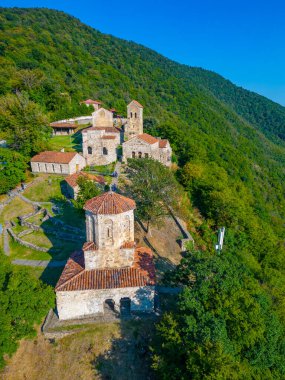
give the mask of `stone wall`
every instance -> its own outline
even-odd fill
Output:
[[[86,229],[87,241],[94,241],[98,248],[109,249],[109,248],[114,249],[120,248],[125,242],[130,242],[134,241],[134,216],[133,209],[124,213],[108,215],[109,214],[99,214],[95,215],[88,211],[86,211]]]
[[[7,230],[14,240],[18,242],[20,244],[26,247],[31,248],[38,251],[44,252],[48,252],[49,250],[48,248],[40,247],[31,243],[27,242],[23,240],[15,234],[11,228],[8,228]]]
[[[86,159],[87,165],[107,165],[117,160],[117,149],[120,142],[120,133],[112,132],[114,133],[106,133],[105,130],[88,130],[82,134],[83,155]],[[110,139],[109,137],[115,137]]]
[[[70,162],[69,164],[50,163],[38,162],[31,162],[31,168],[33,173],[40,173],[38,172],[53,174],[60,174],[67,175],[75,173],[79,171],[85,167],[86,166],[86,162],[84,158],[84,157],[79,154],[77,154]]]
[[[94,127],[113,127],[113,113],[110,111],[103,108],[101,108],[92,113],[92,123]]]
[[[82,116],[80,117],[79,117],[67,119],[55,121],[55,123],[76,123],[80,125],[84,124],[88,124],[92,123],[92,116]]]
[[[112,299],[115,303],[115,310],[120,312],[120,299],[127,297],[131,299],[131,311],[150,312],[154,311],[154,306],[155,286],[147,286],[145,287],[119,288],[115,289],[94,290],[62,292],[58,291],[56,294],[58,315],[60,320],[67,319],[71,319],[91,315],[104,313],[104,301]]]
[[[66,175],[70,174],[69,164],[61,164],[51,163],[35,162],[31,162],[31,168],[33,173],[39,173],[62,174],[66,174]]]
[[[169,142],[165,148],[159,148],[159,142],[153,144],[149,144],[140,139],[136,137],[123,143],[123,161],[126,162],[128,158],[152,158],[159,161],[163,164],[167,166],[171,166],[171,160],[172,150],[169,144]]]
[[[85,268],[90,269],[109,267],[117,267],[130,266],[133,264],[134,254],[134,248],[127,248],[121,249],[124,243],[134,241],[134,217],[133,210],[124,213],[108,215],[96,215],[86,210],[86,227],[87,241],[94,241],[98,250],[94,251],[85,251]]]
[[[123,160],[125,163],[128,158],[134,158],[133,155],[133,151],[135,155],[135,158],[138,158],[140,153],[142,158],[146,158],[147,157],[159,160],[159,147],[158,142],[153,144],[149,144],[142,140],[136,137],[123,143]]]

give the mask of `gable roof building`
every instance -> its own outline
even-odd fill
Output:
[[[86,166],[86,162],[83,156],[82,156],[76,152],[64,152],[48,151],[44,151],[34,156],[31,160],[31,168],[33,173],[37,173],[41,172],[43,173],[68,174],[72,174],[82,169]]]
[[[119,312],[126,308],[126,301],[130,312],[135,311],[141,311],[148,312],[153,311],[154,303],[155,271],[151,249],[144,247],[136,247],[134,240],[134,216],[135,202],[131,199],[112,192],[107,192],[86,202],[84,207],[86,214],[86,231],[87,241],[83,246],[82,251],[74,253],[68,261],[56,286],[57,309],[60,319],[69,319],[92,315],[102,315],[106,306],[106,301],[112,301],[114,309]]]
[[[152,136],[146,133],[138,135],[123,143],[123,161],[126,162],[130,158],[151,158],[155,159],[159,161],[163,164],[167,166],[171,166],[171,160],[172,150],[168,140],[164,139],[160,139]]]
[[[97,175],[92,174],[80,171],[80,172],[75,173],[70,175],[65,178],[66,188],[66,193],[68,197],[75,199],[77,198],[79,190],[78,180],[81,176],[97,184],[103,188],[105,184],[105,180],[103,176]]]

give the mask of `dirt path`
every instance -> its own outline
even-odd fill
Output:
[[[121,169],[121,165],[122,165],[120,161],[117,161],[114,169],[114,172],[117,172],[117,176],[112,178],[111,187],[115,186],[115,188],[118,188],[118,181],[120,174]]]

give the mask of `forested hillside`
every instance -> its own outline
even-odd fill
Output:
[[[284,302],[285,280],[284,224],[285,204],[284,196],[285,130],[285,108],[261,96],[237,87],[217,74],[201,69],[178,64],[140,45],[103,34],[83,24],[78,20],[61,12],[44,9],[0,9],[0,136],[12,142],[15,133],[21,133],[21,122],[15,132],[12,105],[24,103],[23,109],[36,109],[41,121],[33,118],[33,126],[49,117],[50,121],[91,112],[79,105],[80,101],[89,98],[100,99],[106,107],[114,107],[124,116],[127,103],[132,99],[136,99],[145,106],[145,131],[170,139],[179,167],[176,176],[187,192],[193,205],[199,208],[208,226],[214,230],[219,226],[226,226],[226,252],[246,266],[246,275],[254,279],[254,291],[261,299],[266,292],[266,308],[272,310],[285,326]],[[43,127],[38,137],[32,133],[35,142],[31,148],[24,144],[16,147],[26,157],[45,146],[49,133]],[[252,366],[259,366],[260,373],[262,365],[255,351],[254,359],[243,357],[239,350],[229,350],[225,355],[231,355],[236,366],[242,356],[249,374]],[[274,378],[282,378],[279,351],[266,368],[274,368]],[[21,93],[25,100],[15,103],[15,93]],[[284,329],[279,326],[278,347],[282,347],[281,337]],[[249,290],[250,297],[256,298],[253,291]],[[211,254],[212,248],[210,243],[207,247]],[[272,318],[266,314],[267,321]],[[223,264],[228,269],[228,262]],[[168,371],[167,364],[163,370]],[[200,233],[203,240],[203,229]]]

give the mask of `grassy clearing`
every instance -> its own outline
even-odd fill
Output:
[[[28,204],[20,199],[20,198],[17,197],[13,199],[11,203],[10,203],[6,206],[4,208],[0,213],[0,222],[3,223],[4,221],[8,221],[17,219],[17,217],[34,211],[34,209],[32,205]]]
[[[40,260],[50,260],[52,257],[50,253],[46,252],[40,252],[27,247],[21,245],[15,241],[10,237],[9,240],[10,251],[10,255],[11,259],[19,259]],[[22,238],[26,238],[31,235],[27,235]]]
[[[67,202],[59,199],[60,200],[53,200],[58,208],[59,209],[59,213],[54,218],[62,221],[68,225],[76,227],[85,231],[85,216],[83,212],[82,211],[77,209]]]
[[[64,148],[66,152],[67,151],[74,151],[81,152],[82,150],[82,138],[81,133],[82,132],[78,131],[74,134],[69,136],[68,135],[64,136],[54,136],[50,139],[49,144],[49,150],[59,151]]]
[[[42,232],[38,231],[22,237],[22,239],[28,242],[32,243],[41,247],[47,248],[50,250],[47,252],[43,252],[37,251],[27,247],[23,246],[16,242],[11,238],[9,238],[10,246],[10,255],[11,259],[18,259],[41,260],[64,260],[68,258],[72,252],[78,250],[82,247],[83,241],[73,241],[61,240],[55,237],[56,236],[51,237],[51,235],[47,236]]]
[[[52,198],[58,197],[62,197],[61,186],[64,176],[50,175],[42,175],[39,181],[35,183],[30,187],[24,191],[23,195],[29,199],[33,201],[42,202],[48,202]]]
[[[49,252],[42,252],[31,249],[23,246],[16,242],[12,241],[10,248],[11,251],[10,254],[13,258],[23,259],[40,260],[64,260],[68,258],[72,252],[80,249],[83,243],[82,239],[74,242],[75,241],[69,241],[57,238],[56,236],[51,234],[47,235],[43,232],[39,231],[36,231],[28,235],[22,237],[23,240],[41,247],[49,249]]]
[[[41,334],[35,339],[22,341],[16,354],[9,360],[2,377],[6,380],[21,380],[26,379],[33,380],[44,379],[42,380],[57,379],[65,380],[76,379],[92,380],[96,379],[141,380],[150,378],[148,354],[143,350],[147,349],[148,339],[152,332],[153,326],[152,321],[140,322],[131,321],[122,323],[98,324],[86,326],[83,331],[76,332],[52,344],[46,341]]]
[[[115,166],[115,162],[109,164],[108,165],[98,166],[87,167],[85,170],[86,171],[94,171],[101,174],[111,175],[113,173]]]

